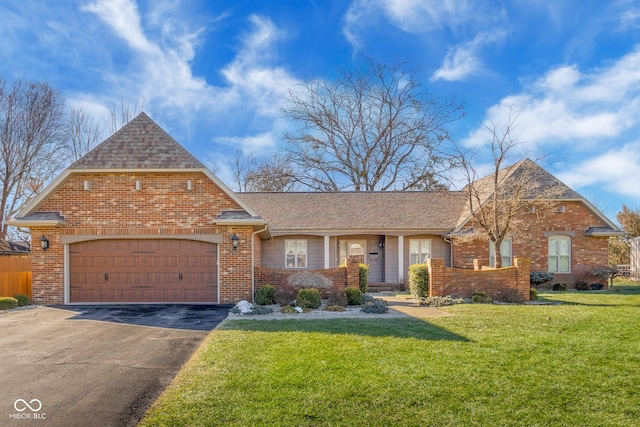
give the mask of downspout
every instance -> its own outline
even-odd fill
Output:
[[[252,303],[255,303],[255,243],[254,239],[255,235],[262,232],[267,231],[269,225],[265,225],[264,228],[256,231],[251,234],[251,249],[252,247],[251,256],[251,275],[252,295]]]
[[[452,267],[454,266],[454,262],[453,255],[454,254],[453,249],[453,243],[447,236],[443,236],[443,240],[448,243],[449,243],[450,247],[450,267]]]

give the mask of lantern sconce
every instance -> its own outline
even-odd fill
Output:
[[[385,246],[385,244],[383,240],[380,240],[378,243],[378,247],[381,249],[383,249]]]
[[[232,242],[232,246],[235,251],[238,247],[239,238],[235,233],[231,238]]]
[[[42,250],[45,251],[48,249],[49,249],[49,240],[43,235],[41,239],[40,238],[41,246]]]

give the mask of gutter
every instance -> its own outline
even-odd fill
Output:
[[[448,236],[443,236],[443,240],[448,243],[449,243],[450,249],[450,267],[453,267],[454,263],[453,254],[453,243]]]
[[[254,238],[257,234],[268,230],[268,225],[264,225],[266,226],[262,229],[255,231],[251,234],[251,286],[252,294],[251,298],[253,303],[255,303],[255,246],[255,242]]]

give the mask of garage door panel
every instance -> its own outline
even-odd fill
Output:
[[[99,240],[72,244],[69,249],[70,295],[70,302],[217,302],[217,249],[215,244],[203,242],[183,240]]]

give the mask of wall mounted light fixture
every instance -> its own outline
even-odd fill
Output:
[[[238,248],[239,238],[235,233],[231,238],[232,242],[232,246],[235,251]]]
[[[49,240],[43,235],[41,239],[40,238],[41,246],[42,250],[45,251],[48,249],[49,249]]]

